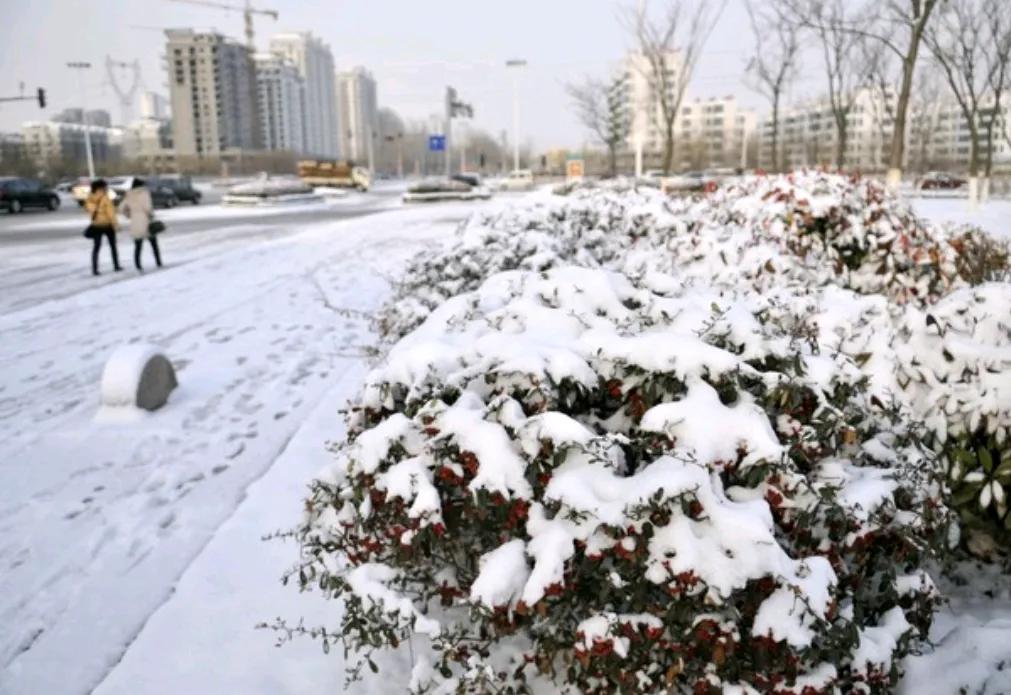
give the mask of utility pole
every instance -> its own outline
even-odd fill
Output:
[[[456,101],[457,93],[455,89],[451,87],[447,87],[446,94],[445,136],[444,146],[445,175],[448,179],[451,174],[451,132],[453,111]]]
[[[374,141],[376,134],[372,127],[371,122],[368,126],[367,145],[367,150],[368,168],[371,176],[375,174],[374,147]]]
[[[404,177],[403,152],[402,151],[403,133],[399,132],[397,136],[397,174],[399,179],[403,179]]]
[[[519,160],[519,105],[518,82],[518,69],[527,66],[527,61],[523,59],[511,59],[506,61],[506,68],[512,68],[513,102],[513,169],[517,171],[520,167]]]
[[[634,140],[635,152],[635,175],[637,179],[643,177],[643,155],[645,131],[648,126],[648,122],[643,116],[643,111],[646,107],[642,102],[641,90],[636,89],[634,99],[635,109],[634,120],[635,136]],[[637,21],[645,22],[646,5],[644,0],[639,0]],[[644,80],[647,84],[647,92],[649,91],[648,80]],[[639,60],[639,56],[636,56],[635,60]],[[640,24],[639,30],[643,29]],[[641,66],[636,65],[637,69]]]
[[[451,175],[451,132],[452,118],[458,116],[462,117],[473,118],[473,106],[458,100],[456,90],[452,87],[447,87],[445,105],[446,110],[445,117],[445,142],[444,144],[445,174],[447,178]]]
[[[82,126],[84,130],[86,153],[89,179],[93,180],[95,177],[95,173],[90,134],[90,126],[87,121],[86,90],[86,77],[82,76],[79,82],[81,86],[82,100]],[[90,70],[91,66],[90,62],[67,62],[67,67],[71,69],[83,70],[85,71]]]

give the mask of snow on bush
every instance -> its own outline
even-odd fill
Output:
[[[857,356],[878,398],[903,400],[921,418],[931,414],[920,390],[911,385],[919,379],[918,350],[942,360],[944,351],[926,331],[923,310],[952,292],[944,311],[955,314],[979,312],[967,286],[1008,278],[1008,246],[977,229],[942,229],[914,216],[907,205],[874,180],[803,171],[789,176],[743,178],[707,196],[671,199],[652,189],[623,182],[570,186],[559,201],[473,221],[464,227],[456,244],[436,255],[418,258],[382,315],[380,330],[391,341],[408,333],[448,297],[474,289],[492,273],[511,269],[544,270],[566,264],[617,269],[646,286],[658,289],[686,284],[755,290],[764,293],[780,288],[848,288],[874,300],[849,304],[845,322],[827,314],[817,318],[819,326],[832,325],[840,347]],[[949,458],[958,455],[963,463],[953,469],[957,505],[975,528],[980,516],[991,522],[988,533],[1001,538],[1011,525],[1006,507],[1008,468],[997,471],[1010,456],[996,440],[983,455],[978,431],[956,448],[935,416],[933,442]],[[962,413],[979,418],[1006,389],[989,387],[983,399],[962,398]],[[952,378],[936,378],[949,387],[959,382],[971,394],[987,373],[971,370]],[[1001,335],[991,332],[973,339],[986,341],[984,351],[1004,345]],[[1007,284],[991,291],[1001,295]]]
[[[372,372],[349,417],[349,436],[333,469],[314,482],[299,535],[302,547],[299,583],[345,601],[340,629],[314,633],[364,655],[411,640],[417,659],[409,687],[424,692],[526,692],[541,681],[568,692],[888,692],[898,677],[897,661],[926,633],[937,597],[922,560],[947,532],[937,463],[898,408],[871,395],[858,359],[823,346],[814,317],[842,312],[860,296],[841,290],[799,296],[785,288],[763,294],[693,287],[659,292],[607,270],[559,266],[545,272],[509,271],[443,303]],[[653,277],[649,287],[677,287],[676,279]]]
[[[394,299],[386,305],[380,319],[380,333],[395,339],[405,335],[416,327],[447,298],[475,289],[492,274],[506,270],[544,270],[566,264],[594,267],[620,265],[628,240],[641,236],[657,225],[663,214],[662,200],[650,195],[626,191],[622,196],[612,192],[518,209],[511,209],[497,215],[476,216],[461,228],[456,244],[436,254],[420,254],[408,269]]]
[[[948,461],[953,504],[958,508],[967,528],[987,535],[976,539],[983,555],[993,538],[1002,540],[1004,547],[1011,547],[1011,516],[1008,497],[1011,493],[1011,291],[1006,283],[993,283],[954,293],[928,309],[907,311],[895,347],[899,381],[916,413],[925,420]]]
[[[625,185],[575,187],[567,196],[534,208],[511,209],[495,217],[479,218],[464,226],[455,244],[435,254],[427,253],[415,260],[381,318],[379,331],[395,339],[408,333],[446,298],[474,289],[494,272],[513,269],[543,270],[561,265],[611,268],[642,279],[654,273],[689,281],[765,290],[787,284],[811,287],[835,284],[864,294],[881,293],[900,303],[928,304],[964,283],[959,276],[959,248],[953,247],[944,231],[916,217],[905,204],[874,180],[807,172],[785,176],[749,177],[705,197],[671,199],[654,189]]]

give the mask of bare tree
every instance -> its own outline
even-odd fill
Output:
[[[770,100],[772,108],[771,158],[772,170],[776,172],[780,171],[779,133],[780,105],[785,90],[797,75],[797,59],[800,45],[799,38],[799,25],[786,16],[775,3],[756,10],[750,0],[745,0],[745,4],[756,43],[755,53],[748,63],[747,70],[758,90]]]
[[[1011,76],[1011,18],[1003,0],[983,0],[982,11],[985,27],[984,41],[987,54],[987,71],[989,75],[989,87],[992,104],[986,120],[986,159],[982,197],[984,201],[989,197],[989,182],[992,175],[995,128],[1007,138],[1007,131],[1003,109],[1003,98]]]
[[[688,84],[700,57],[703,48],[728,0],[666,0],[667,10],[663,20],[655,20],[648,15],[647,3],[643,0],[637,7],[626,10],[626,22],[633,33],[641,60],[637,65],[649,88],[651,116],[658,118],[664,136],[663,159],[663,171],[669,175],[673,161],[675,139],[674,128]]]
[[[894,123],[888,161],[888,181],[895,186],[901,181],[905,155],[906,135],[910,99],[913,92],[914,78],[920,50],[925,34],[937,9],[946,0],[867,0],[856,21],[843,23],[843,28],[858,36],[878,42],[899,60],[900,78],[894,106]],[[801,16],[807,18],[810,13],[805,9],[810,0],[784,0]]]
[[[908,114],[919,50],[933,13],[939,4],[938,0],[871,0],[871,7],[876,8],[874,30],[863,29],[864,35],[877,41],[897,57],[901,67],[901,76],[895,101],[893,130],[888,164],[889,168],[888,179],[895,186],[901,181],[905,151]]]
[[[861,61],[860,50],[862,35],[854,30],[854,21],[847,17],[844,0],[811,0],[807,23],[820,39],[827,79],[829,102],[836,130],[836,166],[841,169],[845,166],[849,131],[849,117],[858,96],[858,88],[866,86],[868,66]]]
[[[909,115],[908,128],[910,136],[909,168],[922,174],[935,165],[931,149],[932,142],[939,126],[941,101],[944,97],[943,81],[933,69],[918,77],[915,90],[909,102]]]
[[[978,0],[951,0],[941,11],[936,22],[926,33],[926,42],[957,101],[970,134],[970,146],[968,170],[970,204],[978,203],[982,137],[980,125],[980,112],[993,78],[992,71],[995,66],[989,64],[987,54],[985,18]]]
[[[876,130],[877,140],[874,144],[874,167],[883,166],[886,146],[889,141],[890,129],[894,127],[896,116],[896,103],[894,86],[896,82],[894,57],[882,43],[866,37],[861,37],[860,51],[868,88],[875,97],[869,102]]]
[[[610,176],[615,176],[617,171],[617,153],[628,132],[627,105],[627,86],[623,75],[608,82],[593,78],[587,78],[581,83],[567,85],[567,92],[574,105],[579,120],[602,143],[606,146],[608,154],[608,171]]]

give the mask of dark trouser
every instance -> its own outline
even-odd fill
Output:
[[[144,239],[134,239],[134,260],[135,266],[138,270],[142,270],[141,257]],[[158,267],[162,266],[159,247],[156,236],[152,235],[147,238],[152,248],[156,263]]]
[[[93,273],[98,274],[98,259],[103,236],[107,239],[110,247],[114,266],[116,269],[120,269],[115,230],[111,227],[96,227],[98,232],[93,240],[93,248],[91,258]]]

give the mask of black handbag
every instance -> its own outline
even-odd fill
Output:
[[[165,223],[158,219],[152,218],[149,223],[148,228],[148,234],[153,235],[159,234],[165,231],[166,227]]]
[[[90,239],[94,239],[100,236],[100,231],[94,224],[95,219],[97,215],[97,209],[93,213],[91,219],[91,223],[87,226],[83,232],[83,237]]]

